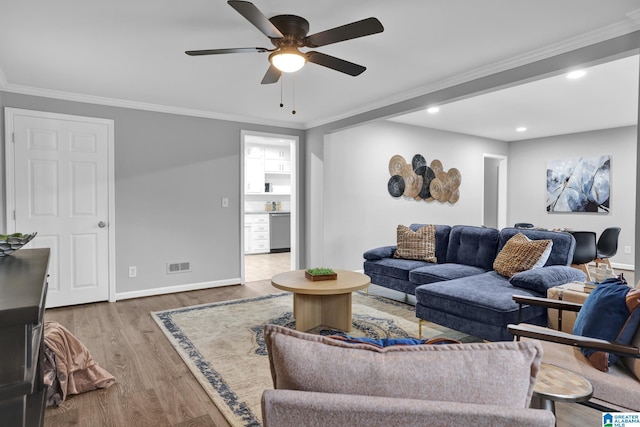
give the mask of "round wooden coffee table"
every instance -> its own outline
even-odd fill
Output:
[[[534,396],[538,397],[540,401],[540,409],[545,409],[550,410],[555,414],[555,401],[566,402],[581,402],[588,401],[591,397],[593,393],[593,388],[591,383],[581,375],[555,365],[541,363],[534,388]]]
[[[352,292],[366,288],[370,285],[370,278],[365,274],[344,270],[335,270],[338,279],[332,280],[311,281],[305,278],[305,269],[278,274],[272,278],[271,283],[276,288],[293,293],[293,315],[296,320],[296,331],[306,331],[315,327],[322,325],[348,332],[352,330]]]

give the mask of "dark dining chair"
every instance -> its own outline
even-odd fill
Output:
[[[516,223],[514,226],[514,228],[534,228],[534,225],[530,223]]]
[[[597,257],[596,233],[588,231],[572,231],[571,233],[576,241],[576,245],[571,266],[581,270],[587,275],[588,282],[592,280],[588,267],[588,264],[594,261]]]
[[[617,253],[618,243],[618,239],[621,228],[617,227],[609,227],[604,230],[598,239],[597,244],[597,253],[595,261],[596,267],[600,264],[605,264],[612,270],[609,258],[613,257]]]

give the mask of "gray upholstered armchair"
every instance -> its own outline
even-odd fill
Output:
[[[265,390],[262,396],[262,414],[265,427],[331,426],[380,427],[392,425],[413,426],[448,426],[453,425],[486,426],[508,425],[527,426],[554,426],[556,417],[549,411],[529,408],[541,356],[540,344],[536,342],[520,343],[510,342],[434,345],[396,346],[380,348],[367,344],[346,342],[300,332],[274,325],[265,325],[265,338],[275,390]]]
[[[293,390],[265,390],[262,397],[263,419],[265,427],[342,427],[346,426],[355,427],[422,426],[475,426],[484,427],[507,426],[532,427],[555,426],[555,417],[550,411],[479,404],[446,402],[416,399],[405,399],[373,396],[310,392]]]
[[[577,373],[588,379],[593,386],[593,395],[589,403],[600,410],[615,410],[625,412],[640,412],[640,383],[638,375],[640,375],[640,328],[636,329],[630,344],[618,344],[613,342],[571,334],[547,328],[526,324],[508,325],[508,330],[518,338],[532,339],[541,342],[544,351],[542,362],[556,365]],[[519,304],[538,305],[558,310],[560,329],[562,320],[562,313],[568,311],[578,312],[582,308],[581,304],[542,298],[514,296],[514,300]],[[581,347],[614,354],[622,356],[618,362],[608,367],[608,372],[604,372],[595,368],[583,354],[580,350]]]

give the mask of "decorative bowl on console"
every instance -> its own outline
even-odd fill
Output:
[[[35,232],[30,234],[16,233],[11,234],[7,235],[3,234],[0,234],[0,257],[9,255],[14,252],[21,248],[34,238],[38,232]]]

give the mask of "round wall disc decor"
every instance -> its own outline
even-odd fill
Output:
[[[388,182],[388,191],[390,195],[394,197],[398,197],[402,196],[405,190],[405,183],[403,177],[399,175],[393,175]]]
[[[415,154],[412,159],[411,164],[407,164],[404,158],[400,155],[392,156],[389,163],[389,172],[391,176],[388,182],[388,192],[393,197],[405,196],[405,198],[430,202],[434,200],[444,203],[456,204],[460,197],[461,173],[456,167],[445,171],[440,160],[434,159],[429,164],[422,154]]]

